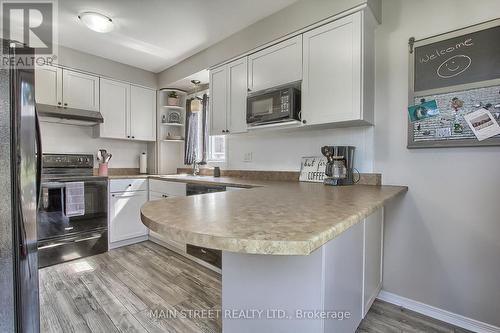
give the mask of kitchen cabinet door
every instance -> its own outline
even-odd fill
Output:
[[[99,111],[99,77],[74,71],[63,69],[63,106],[65,107],[81,109],[93,111]]]
[[[104,119],[103,123],[99,125],[99,136],[105,138],[125,139],[131,135],[128,132],[128,116],[130,112],[130,85],[124,83],[106,79],[101,79],[100,92],[101,97],[100,104],[100,111]]]
[[[147,141],[156,141],[156,91],[149,89],[132,85],[130,91],[130,133],[131,139]]]
[[[149,201],[164,199],[165,199],[165,194],[157,192],[149,191]]]
[[[62,69],[57,67],[49,66],[37,66],[35,70],[35,97],[36,103],[51,105],[56,106],[62,106],[62,82],[63,78]]]
[[[248,78],[249,91],[254,92],[297,81],[302,80],[302,35],[299,35],[257,52],[248,56],[248,69],[249,73]]]
[[[226,65],[221,67],[217,68],[210,71],[210,135],[222,135],[226,133],[227,127],[226,119],[227,107],[227,69]]]
[[[361,108],[362,88],[361,74],[362,62],[362,30],[361,13],[356,13],[352,15],[338,20],[305,33],[303,37],[304,46],[303,51],[304,66],[302,88],[302,121],[308,125],[331,123],[358,120],[362,118]]]
[[[247,57],[235,61],[227,65],[228,84],[227,99],[228,100],[227,119],[229,133],[242,133],[247,131],[246,116],[247,90]]]
[[[147,191],[136,191],[138,192],[120,193],[112,193],[110,200],[110,224],[109,226],[110,242],[116,242],[147,235],[148,230],[141,221],[140,216],[140,210],[143,204],[148,201],[148,195]]]
[[[173,196],[186,196],[186,183],[178,182],[167,181],[154,179],[149,179],[149,187],[150,191],[159,193],[164,194],[170,197]]]

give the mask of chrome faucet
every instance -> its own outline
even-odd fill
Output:
[[[200,171],[199,167],[200,163],[196,161],[195,160],[192,164],[192,174],[193,176],[197,176],[198,175]]]

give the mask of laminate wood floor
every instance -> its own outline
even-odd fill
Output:
[[[221,279],[220,275],[154,243],[148,241],[112,250],[103,254],[45,268],[40,270],[40,308],[41,332],[105,332],[137,332],[154,333],[158,332],[181,333],[221,333],[221,321],[216,311],[221,308]],[[460,333],[468,332],[435,320],[384,302],[376,301],[359,328],[357,333],[427,332]],[[181,318],[182,313],[192,315]],[[170,317],[177,314],[175,320]]]

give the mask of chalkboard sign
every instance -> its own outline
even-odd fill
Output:
[[[480,109],[487,109],[496,122],[500,124],[500,18],[490,21],[439,35],[417,40],[410,38],[409,45],[409,92],[408,107],[417,107],[425,101],[435,101],[440,114],[432,117],[421,117],[416,120],[409,116],[408,125],[408,148],[500,146],[500,135],[479,141],[467,123],[465,116]],[[404,112],[410,114],[409,109]]]
[[[470,28],[415,42],[413,46],[414,75],[413,90],[417,92],[488,81],[500,79],[500,25],[477,31]]]

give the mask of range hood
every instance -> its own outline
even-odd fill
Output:
[[[74,125],[87,126],[92,126],[105,122],[100,112],[71,108],[63,108],[50,105],[37,103],[36,108],[41,121],[56,123],[70,124]]]

